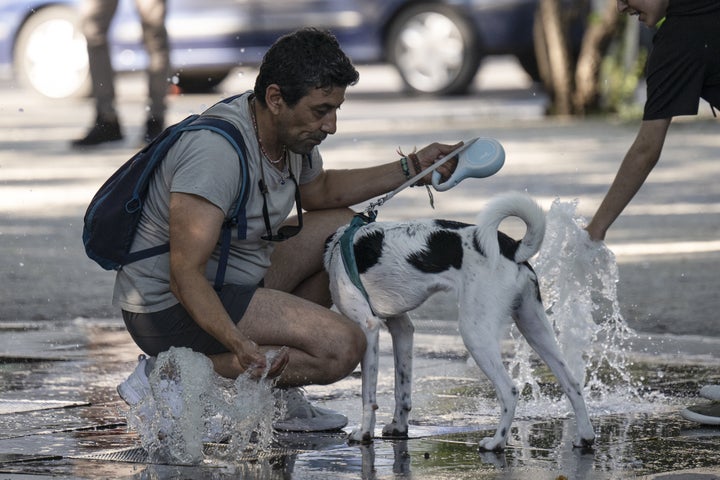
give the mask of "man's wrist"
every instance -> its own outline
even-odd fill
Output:
[[[419,159],[415,153],[410,153],[407,157],[412,163],[412,164],[415,171],[414,177],[415,176],[422,172],[422,167],[420,163]],[[419,181],[414,185],[420,186],[418,185],[423,185],[422,179],[421,180],[417,180]]]
[[[400,160],[401,167],[406,179],[407,179],[411,178],[411,174],[409,168],[408,162],[408,158],[403,156]]]

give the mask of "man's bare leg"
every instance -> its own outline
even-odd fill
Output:
[[[326,238],[340,226],[349,222],[353,214],[352,210],[336,209],[309,213],[305,215],[305,226],[299,235],[277,245],[272,258],[272,265],[266,276],[264,288],[258,289],[245,314],[236,327],[265,350],[271,350],[286,346],[290,348],[290,360],[282,375],[278,379],[278,387],[289,387],[313,384],[328,384],[343,378],[352,372],[362,357],[365,347],[365,335],[355,323],[343,316],[328,309],[331,304],[327,278],[322,261]],[[235,356],[229,353],[212,356],[216,372],[226,377],[235,378],[242,372]]]

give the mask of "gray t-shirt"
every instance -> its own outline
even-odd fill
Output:
[[[234,149],[221,135],[205,130],[184,133],[171,148],[151,181],[146,202],[133,244],[132,252],[167,243],[169,227],[169,201],[171,192],[188,193],[205,198],[228,215],[238,198],[241,184],[240,164]],[[248,100],[252,92],[247,92],[230,103],[219,103],[204,113],[230,121],[241,131],[247,148],[248,172],[250,190],[246,207],[247,219],[247,239],[239,240],[234,229],[225,279],[225,284],[256,285],[262,280],[269,265],[274,243],[260,239],[266,232],[262,211],[263,197],[257,184],[263,174],[269,193],[266,197],[273,234],[290,213],[294,213],[295,188],[287,168],[282,173],[262,157],[253,127]],[[179,303],[169,288],[169,254],[163,254],[126,265],[117,273],[113,297],[113,305],[134,313],[147,313],[159,311]],[[316,147],[311,154],[312,169],[306,156],[288,152],[289,166],[300,184],[311,182],[322,170],[322,159]],[[219,253],[217,246],[207,266],[206,275],[210,283],[214,281]]]

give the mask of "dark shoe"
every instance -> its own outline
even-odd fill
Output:
[[[157,119],[154,117],[149,117],[146,122],[146,126],[145,137],[144,135],[143,140],[147,145],[158,136],[163,131],[164,127],[164,121],[161,119]]]
[[[94,125],[83,138],[71,141],[72,147],[79,148],[99,145],[104,143],[118,141],[123,139],[123,135],[118,120],[106,121],[98,117]]]

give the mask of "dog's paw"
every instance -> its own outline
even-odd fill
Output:
[[[373,435],[369,432],[364,432],[362,429],[358,428],[352,431],[348,436],[349,443],[353,443],[368,444],[373,442]]]
[[[382,432],[383,437],[396,438],[408,438],[408,428],[406,425],[404,428],[400,427],[394,422],[384,425]]]
[[[492,451],[496,452],[505,450],[506,442],[504,438],[499,439],[495,437],[487,437],[479,441],[479,449],[482,451]]]

